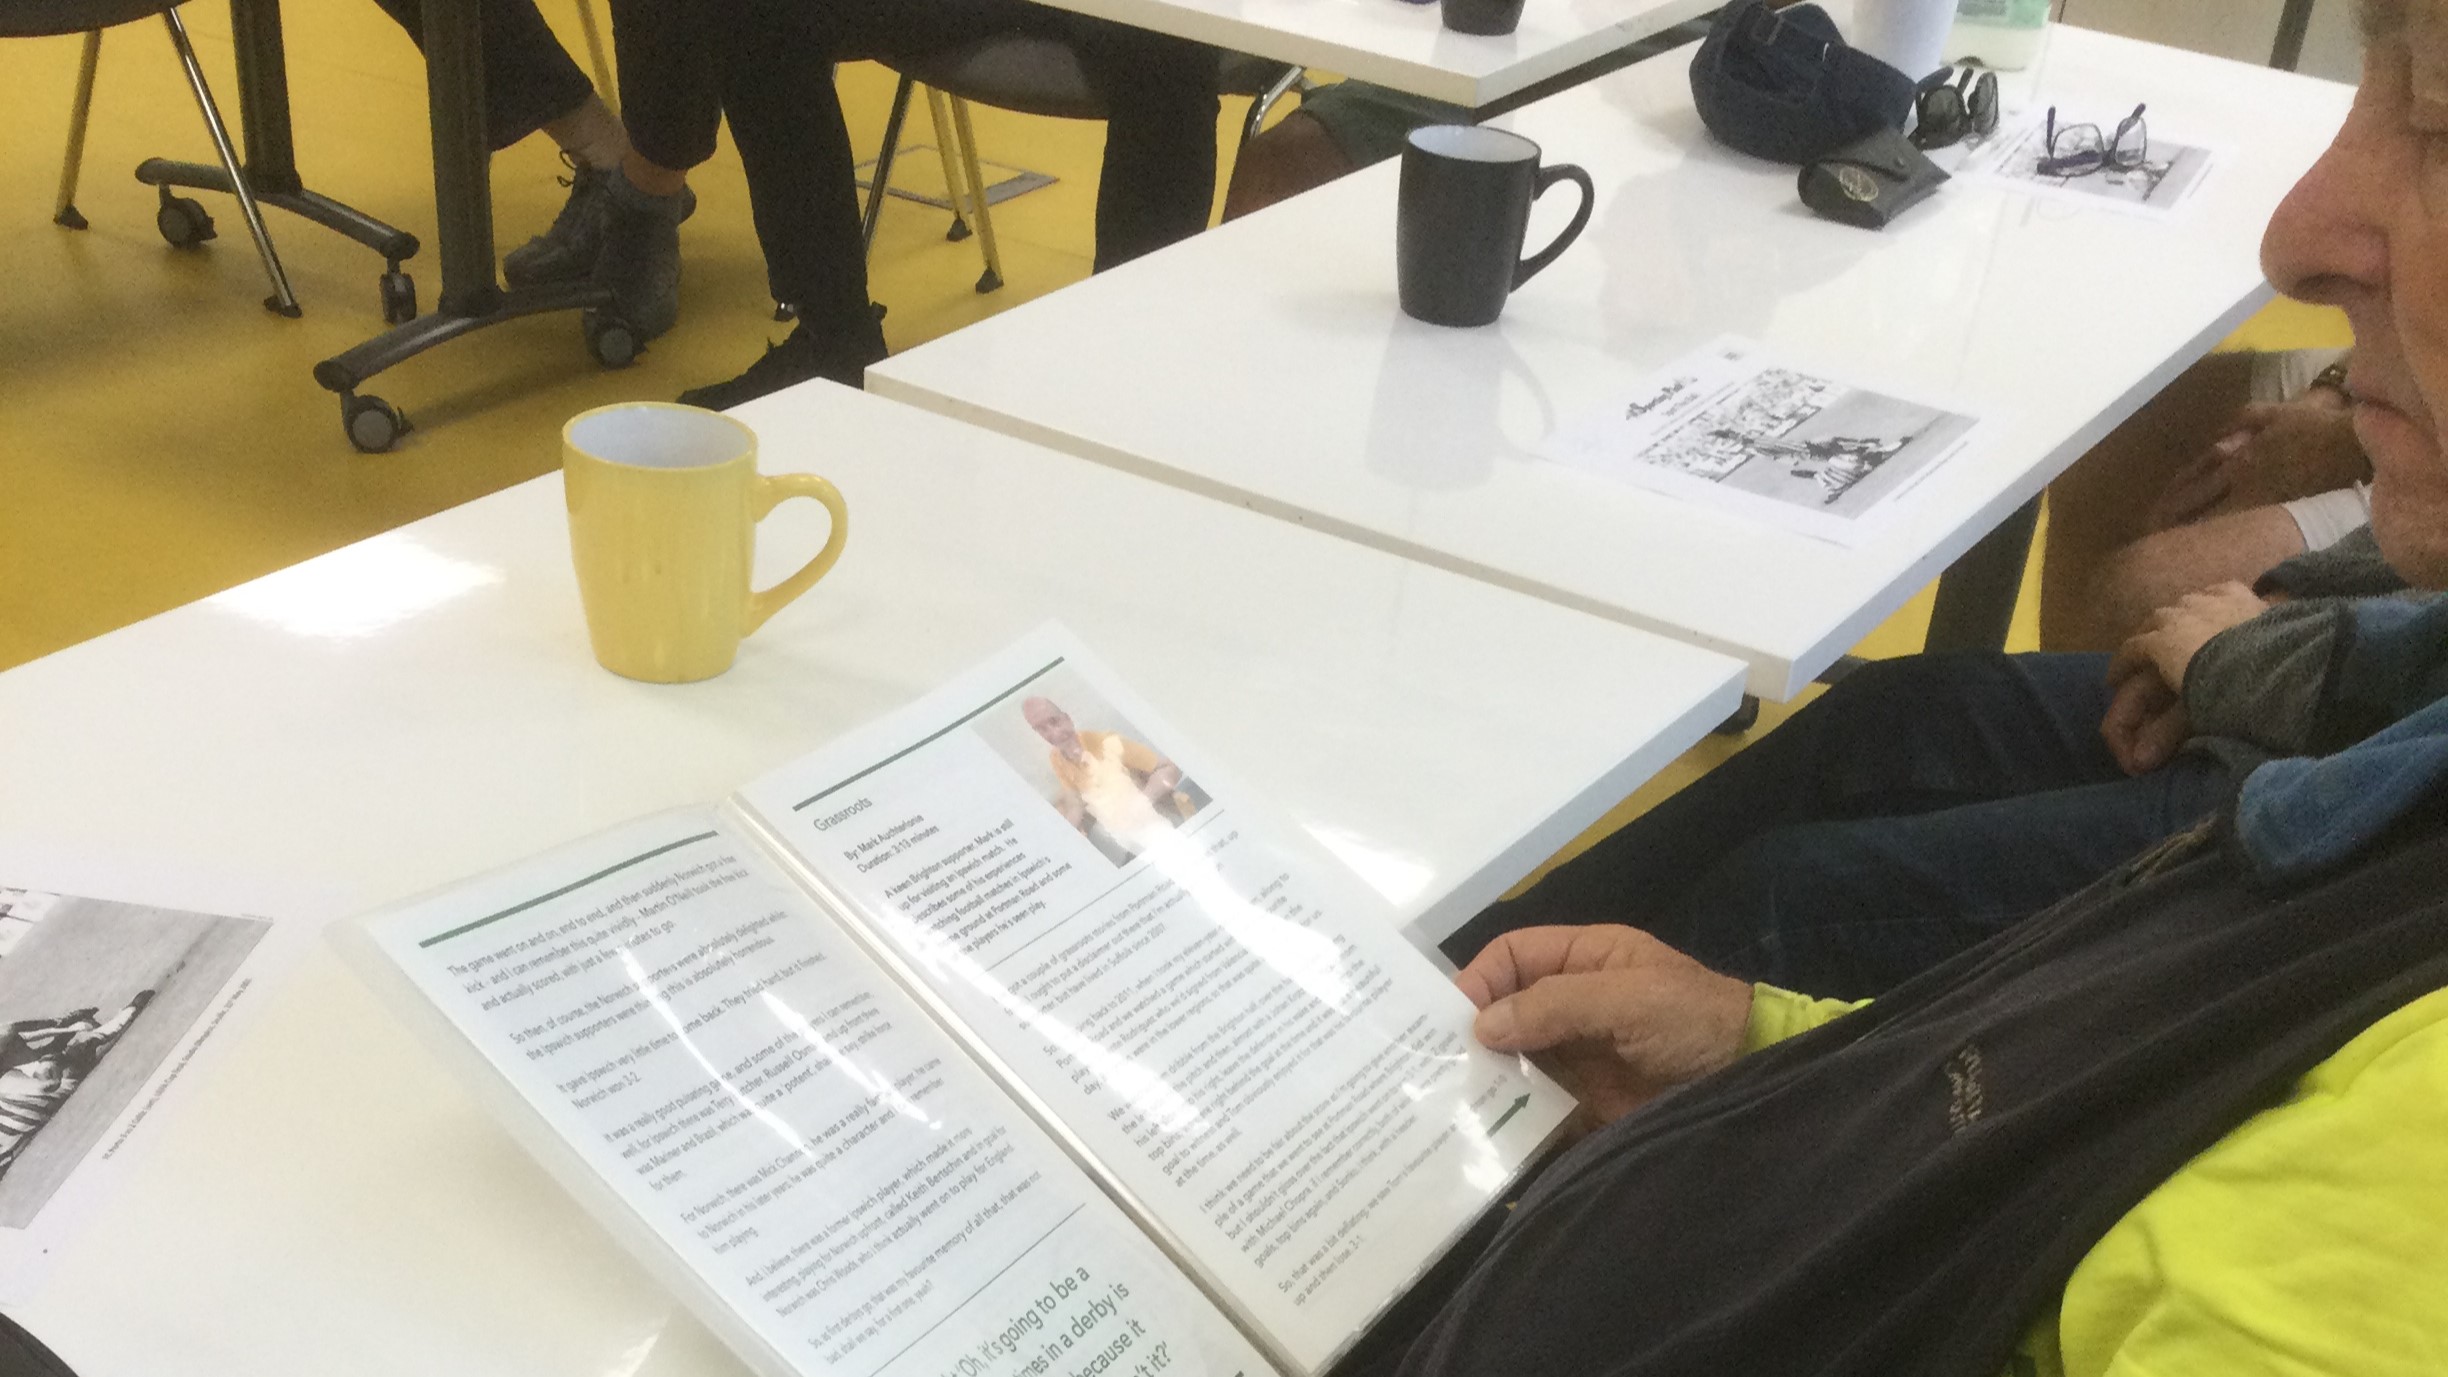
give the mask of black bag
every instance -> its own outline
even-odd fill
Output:
[[[1882,129],[1804,166],[1798,177],[1798,191],[1805,205],[1821,216],[1863,228],[1878,229],[1934,192],[1949,177],[1898,131]]]
[[[1695,103],[1705,125],[1717,139],[1742,152],[1779,162],[1807,164],[1879,130],[1900,130],[1913,109],[1916,82],[1885,63],[1846,45],[1833,20],[1815,4],[1800,4],[1776,11],[1763,0],[1738,0],[1722,9],[1692,63],[1690,78]]]

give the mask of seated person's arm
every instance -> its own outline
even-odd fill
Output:
[[[2281,755],[2325,754],[2355,743],[2438,696],[2429,663],[2415,657],[2356,654],[2357,648],[2375,633],[2424,619],[2448,631],[2448,593],[2372,598],[2321,598],[2287,603],[2202,645],[2184,689],[2185,704],[2198,733],[2236,738]]]
[[[2408,585],[2381,554],[2376,537],[2367,524],[2321,550],[2309,552],[2279,564],[2257,579],[2253,590],[2265,598],[2355,597],[2384,595],[2404,591]]]
[[[1141,776],[1140,791],[1152,802],[1162,804],[1168,801],[1183,779],[1183,771],[1166,757],[1147,745],[1125,738],[1123,755],[1125,766]]]
[[[2139,775],[2166,765],[2195,730],[2188,713],[2185,693],[2190,669],[2203,646],[2216,637],[2266,614],[2270,605],[2241,583],[2227,583],[2191,594],[2162,609],[2120,647],[2108,670],[2114,693],[2100,732],[2120,766],[2129,774]]]
[[[1743,1052],[1747,1055],[1823,1025],[1870,1003],[1866,1000],[1822,999],[1763,984],[1755,984]]]
[[[2294,518],[2281,506],[2262,506],[2211,516],[2203,520],[2150,534],[2112,554],[2101,568],[2091,590],[2100,627],[2129,635],[2144,625],[2153,612],[2174,603],[2187,594],[2229,582],[2251,582],[2274,567],[2305,552],[2305,539]]]

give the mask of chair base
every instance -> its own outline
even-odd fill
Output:
[[[380,397],[360,394],[357,389],[377,374],[451,340],[524,316],[571,310],[584,311],[583,327],[588,350],[606,367],[627,366],[643,348],[633,329],[615,313],[610,290],[588,283],[562,283],[530,288],[490,290],[471,302],[446,298],[433,312],[398,325],[314,366],[315,381],[340,397],[343,429],[357,450],[370,453],[386,451],[411,428],[405,416]]]
[[[249,177],[257,204],[277,207],[337,233],[382,255],[386,265],[381,296],[385,320],[396,323],[414,316],[412,307],[405,316],[397,314],[402,299],[413,300],[412,282],[404,299],[400,284],[410,281],[401,264],[417,254],[421,246],[415,235],[301,185],[291,176],[289,185],[267,187],[261,178]],[[158,188],[175,188],[235,194],[228,172],[218,166],[150,157],[139,164],[134,175],[140,183]]]
[[[261,178],[249,178],[258,203],[275,206],[338,233],[383,256],[394,267],[419,253],[420,242],[415,235],[300,185],[267,186]],[[148,186],[206,190],[234,194],[227,172],[217,166],[150,157],[137,165],[136,180]]]

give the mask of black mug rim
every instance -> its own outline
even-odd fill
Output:
[[[1513,131],[1482,125],[1445,123],[1421,126],[1408,132],[1405,137],[1406,148],[1416,150],[1423,155],[1453,162],[1500,167],[1526,162],[1536,163],[1543,159],[1543,150],[1537,142]],[[1517,144],[1523,150],[1520,156],[1496,158],[1479,157],[1433,148],[1419,142],[1420,135],[1456,130],[1499,137]]]

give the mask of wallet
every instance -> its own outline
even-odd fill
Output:
[[[1882,228],[1907,209],[1925,199],[1949,177],[1899,131],[1883,128],[1804,166],[1797,181],[1801,200],[1816,214],[1848,224],[1871,229]]]

